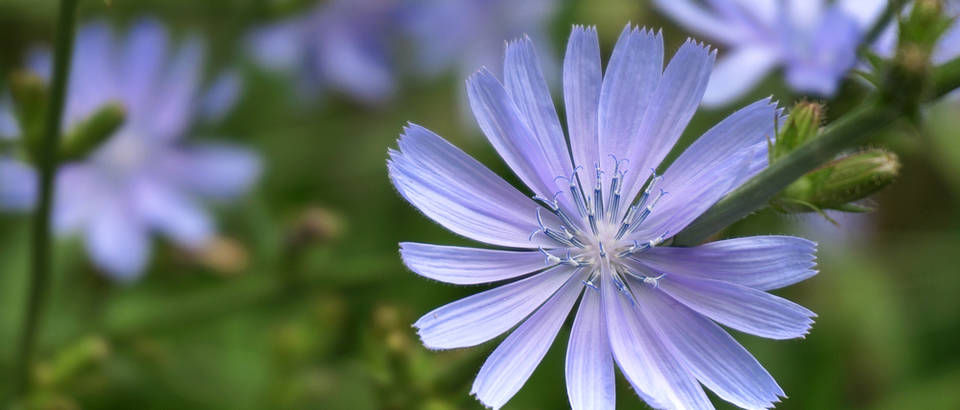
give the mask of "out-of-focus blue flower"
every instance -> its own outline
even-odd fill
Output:
[[[203,199],[229,199],[244,193],[260,174],[259,157],[246,149],[221,143],[187,143],[182,140],[198,113],[222,114],[238,93],[239,82],[227,78],[221,81],[214,95],[205,93],[201,86],[204,50],[198,38],[186,38],[179,47],[169,47],[170,38],[165,28],[155,20],[145,20],[137,23],[123,39],[117,39],[106,23],[89,24],[78,30],[64,117],[66,130],[108,102],[121,102],[127,110],[126,122],[106,143],[82,162],[65,164],[58,173],[54,210],[54,227],[61,235],[80,231],[93,261],[113,277],[130,280],[141,272],[150,256],[150,232],[159,232],[183,247],[196,247],[205,244],[214,232],[213,222],[199,202]],[[27,164],[8,157],[0,159],[0,208],[29,208],[35,200],[35,174]],[[39,49],[29,57],[29,67],[38,74],[49,77],[51,63],[49,51]],[[0,106],[0,117],[10,116],[11,106]],[[6,121],[8,128],[16,134],[16,124]]]
[[[842,79],[855,65],[857,49],[865,32],[878,17],[886,4],[886,0],[840,0],[829,3],[823,0],[654,0],[658,8],[690,30],[726,45],[730,50],[718,62],[703,101],[704,106],[724,105],[743,95],[775,68],[782,68],[789,86],[799,92],[827,96],[833,95]]]
[[[378,103],[390,98],[396,87],[391,43],[396,41],[395,37],[397,0],[332,0],[321,4],[307,14],[297,16],[255,30],[250,36],[248,42],[251,52],[257,61],[269,68],[299,74],[305,94],[314,94],[324,89],[331,89],[367,103]]]
[[[414,323],[424,344],[434,350],[480,345],[517,326],[486,361],[471,390],[487,407],[500,408],[521,388],[545,354],[579,298],[580,304],[570,337],[566,361],[567,392],[573,409],[614,409],[615,403],[614,362],[645,401],[655,408],[712,408],[701,384],[725,400],[745,408],[769,408],[785,394],[773,379],[719,324],[763,337],[782,339],[801,337],[810,330],[813,312],[767,292],[814,276],[814,242],[780,235],[729,239],[691,248],[659,246],[727,194],[766,166],[767,142],[779,112],[770,100],[760,100],[730,115],[699,138],[660,176],[652,172],[672,148],[700,104],[716,56],[708,48],[688,40],[664,69],[662,36],[627,26],[620,37],[604,73],[595,29],[573,28],[562,69],[570,149],[530,40],[524,39],[507,45],[502,82],[485,68],[467,79],[468,94],[476,119],[494,148],[535,196],[532,200],[475,160],[426,128],[411,124],[404,131],[388,162],[390,178],[400,193],[421,212],[457,234],[508,250],[401,243],[401,255],[408,268],[423,276],[455,285],[513,281],[436,309]]]
[[[478,67],[486,67],[496,72],[500,70],[501,56],[504,42],[527,32],[536,41],[545,41],[549,38],[546,34],[547,25],[556,8],[555,0],[530,0],[521,2],[505,0],[410,0],[405,3],[403,22],[406,31],[410,37],[417,57],[415,61],[416,67],[423,75],[432,76],[454,69],[465,77]]]

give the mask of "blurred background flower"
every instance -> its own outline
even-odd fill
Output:
[[[820,0],[764,0],[760,1],[720,0],[700,2],[696,0],[654,0],[659,9],[695,34],[704,36],[703,40],[731,48],[726,54],[720,57],[703,102],[707,107],[726,104],[742,96],[774,69],[782,69],[788,86],[801,93],[829,97],[834,94],[840,82],[856,62],[856,53],[863,37],[886,5],[886,0],[842,0],[835,2]]]
[[[333,0],[318,5],[301,15],[296,15],[284,20],[255,29],[249,36],[250,51],[258,62],[269,68],[291,72],[297,76],[306,95],[328,89],[345,94],[362,102],[373,104],[384,101],[392,96],[396,88],[395,71],[395,50],[392,44],[396,42],[398,5],[401,0]]]
[[[117,279],[130,280],[142,272],[150,257],[150,232],[159,232],[185,248],[196,248],[205,244],[214,232],[214,223],[201,205],[201,199],[230,199],[245,192],[259,175],[259,160],[253,152],[229,144],[209,142],[185,142],[184,138],[198,118],[220,115],[233,104],[240,83],[232,75],[221,79],[209,97],[202,85],[204,62],[204,45],[198,37],[187,37],[175,48],[167,30],[156,20],[142,20],[133,24],[127,35],[118,37],[107,22],[90,23],[79,29],[65,111],[64,130],[70,130],[108,104],[120,103],[126,112],[124,124],[87,158],[63,165],[57,177],[54,225],[60,235],[82,233],[90,256],[99,267]],[[14,209],[28,208],[34,199],[28,184],[35,184],[36,176],[25,162],[9,158],[0,163],[0,191],[1,205]],[[34,49],[28,57],[28,68],[45,80],[50,77],[51,57],[48,49]],[[15,108],[8,104],[0,108],[8,117]],[[11,135],[21,135],[23,131],[10,127]]]
[[[408,119],[425,123],[518,187],[517,181],[477,129],[462,120],[456,97],[465,90],[462,73],[500,64],[499,49],[491,62],[464,63],[457,56],[435,75],[418,75],[419,49],[409,32],[410,12],[391,13],[394,37],[383,45],[392,84],[390,97],[370,104],[328,82],[315,89],[302,82],[302,71],[270,71],[246,59],[252,32],[288,19],[302,19],[313,10],[332,8],[335,0],[148,0],[80,1],[79,20],[113,27],[113,54],[121,57],[142,15],[154,15],[170,33],[159,75],[171,78],[176,57],[195,47],[188,33],[205,39],[197,82],[189,88],[190,100],[221,108],[218,119],[205,119],[216,109],[187,110],[182,132],[166,147],[178,152],[216,141],[253,147],[267,168],[256,188],[226,206],[199,207],[218,228],[208,244],[187,250],[164,231],[153,244],[147,276],[119,287],[91,263],[82,236],[56,241],[52,287],[38,345],[33,408],[93,408],[260,409],[264,408],[381,409],[481,409],[469,394],[472,381],[494,346],[438,352],[423,349],[409,324],[435,307],[489,288],[433,285],[405,269],[397,256],[400,240],[468,246],[472,243],[429,223],[399,197],[385,175],[384,154]],[[841,227],[826,226],[844,246],[821,245],[818,255],[820,275],[775,293],[810,308],[820,316],[805,341],[771,343],[755,337],[733,334],[778,381],[789,397],[777,409],[839,408],[860,410],[960,408],[960,359],[955,342],[960,336],[960,314],[954,299],[960,291],[960,212],[960,113],[956,104],[939,104],[918,117],[918,127],[899,125],[873,136],[876,144],[896,153],[902,163],[900,178],[870,199],[876,211],[856,224],[836,217]],[[646,0],[556,0],[539,23],[518,23],[536,40],[540,57],[561,56],[572,24],[598,25],[602,55],[608,55],[626,22],[663,30],[665,53],[673,54],[688,36],[701,36]],[[30,217],[26,212],[0,212],[0,353],[0,373],[13,368],[27,286]],[[57,10],[55,1],[3,0],[0,11],[0,100],[12,97],[11,75],[26,66],[34,45],[52,43]],[[504,409],[552,409],[570,406],[563,392],[565,341],[553,346],[525,385]],[[726,229],[715,238],[797,233],[800,218],[765,209]],[[168,91],[186,87],[183,81],[157,81],[145,116],[129,105],[123,128],[153,131]],[[765,75],[743,95],[745,101],[771,96],[789,108],[798,94],[780,75]],[[517,20],[526,2],[513,2],[514,7],[491,8],[494,22],[477,25],[486,43],[500,45],[515,34],[495,32],[498,24]],[[678,151],[731,112],[725,108],[697,112],[680,138]],[[26,164],[22,141],[9,126],[15,118],[0,114],[0,156]],[[825,98],[827,122],[864,101],[843,91],[852,81],[844,80],[839,93]],[[194,204],[207,204],[191,184],[207,182],[209,172],[169,177]],[[17,176],[11,182],[0,172],[0,192],[16,192],[29,206],[35,188]],[[112,68],[100,83],[73,84],[85,90],[117,90],[123,74]],[[644,406],[623,380],[615,386],[622,408]],[[76,70],[80,68],[97,48],[76,48]],[[727,58],[737,46],[703,37]],[[447,27],[471,26],[478,11]],[[1,384],[0,402],[9,399],[9,384]],[[556,337],[569,339],[569,321]],[[76,165],[92,166],[99,152]],[[473,37],[456,52],[470,53]],[[713,396],[717,408],[732,408]],[[768,3],[748,2],[752,11]],[[369,36],[383,31],[363,28]]]

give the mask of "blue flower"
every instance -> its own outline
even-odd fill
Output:
[[[145,20],[135,25],[124,39],[116,39],[106,23],[89,24],[78,31],[64,116],[66,130],[108,102],[121,102],[127,110],[126,122],[106,143],[81,162],[64,164],[58,172],[53,216],[55,229],[61,234],[82,232],[87,249],[96,265],[117,279],[132,279],[140,273],[150,257],[150,232],[158,232],[184,247],[203,246],[214,233],[213,222],[199,201],[203,199],[229,199],[244,193],[260,174],[259,158],[248,150],[228,144],[209,142],[185,143],[182,139],[198,114],[216,116],[223,113],[237,94],[238,80],[230,74],[222,77],[208,94],[201,91],[204,45],[196,38],[187,38],[178,48],[171,48],[167,31],[157,21]],[[35,199],[35,173],[27,164],[8,156],[0,160],[0,207],[11,209],[31,208]],[[49,77],[51,64],[49,51],[39,49],[29,57],[29,68],[42,76]],[[9,103],[0,107],[0,127],[15,136],[18,132],[11,116]]]
[[[546,32],[548,19],[554,14],[556,7],[555,0],[531,0],[520,2],[500,0],[425,0],[404,2],[403,24],[413,44],[418,72],[428,76],[434,76],[452,69],[467,76],[477,67],[485,66],[498,72],[504,40],[517,37],[526,31],[535,39],[548,39]]]
[[[249,48],[255,59],[268,68],[300,74],[304,94],[314,94],[323,89],[331,89],[366,103],[373,104],[382,102],[391,97],[396,87],[391,47],[395,28],[396,0],[334,0],[319,5],[307,14],[297,16],[254,30],[248,40]]]
[[[703,100],[704,106],[714,106],[726,104],[743,95],[775,68],[782,68],[789,86],[799,92],[827,96],[833,96],[842,78],[855,66],[858,47],[866,30],[879,17],[886,0],[840,0],[831,4],[821,0],[764,0],[760,1],[732,0],[712,0],[702,3],[695,0],[654,0],[658,8],[690,30],[724,44],[731,49],[718,63]]]
[[[519,390],[546,353],[577,300],[581,299],[567,349],[566,364],[567,392],[573,409],[614,409],[614,363],[646,402],[656,408],[712,408],[701,384],[725,400],[745,408],[768,408],[784,394],[772,376],[717,323],[766,338],[785,339],[805,336],[812,323],[813,312],[767,292],[814,276],[815,243],[795,237],[765,236],[730,239],[689,248],[663,246],[664,240],[682,229],[724,195],[766,167],[766,145],[779,112],[770,100],[760,100],[734,113],[701,136],[660,176],[653,172],[674,145],[699,106],[716,55],[705,46],[687,40],[664,69],[662,35],[628,26],[622,33],[604,73],[595,29],[575,27],[568,44],[562,71],[569,140],[565,137],[529,38],[507,44],[502,82],[483,68],[467,80],[468,96],[478,123],[498,153],[533,193],[533,200],[439,136],[418,125],[407,125],[387,163],[391,180],[402,196],[427,216],[461,236],[510,250],[400,243],[402,259],[409,268],[424,277],[455,284],[510,282],[433,310],[414,323],[424,344],[430,349],[454,349],[482,344],[516,327],[486,360],[471,390],[484,405],[499,409]]]

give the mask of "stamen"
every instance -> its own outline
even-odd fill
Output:
[[[632,205],[628,210],[623,220],[624,221],[619,230],[616,236],[616,239],[621,239],[631,226],[631,223],[637,213],[638,207],[637,205]]]
[[[599,287],[595,284],[595,281],[598,277],[598,270],[594,270],[590,275],[587,280],[583,280],[583,284],[597,291],[600,291]]]
[[[538,249],[545,257],[545,263],[550,266],[555,265],[562,262],[562,259],[554,255],[550,254],[550,253],[543,249],[543,247],[538,247]]]
[[[569,184],[569,189],[581,217],[584,218],[588,215],[587,209],[582,191],[579,184],[579,179],[577,178],[577,174],[582,168],[582,166],[577,166],[574,170],[572,175],[570,178],[564,177],[557,177],[568,180]]]
[[[561,260],[561,263],[572,266],[576,267],[585,265],[581,262],[581,261],[573,257],[572,256],[570,251],[568,250],[566,257]]]
[[[551,239],[563,245],[568,246],[576,246],[563,235],[554,230],[545,227],[543,222],[542,217],[540,210],[542,208],[537,208],[536,213],[537,221],[540,228],[539,232],[543,233]],[[532,239],[533,235],[538,232],[534,232],[529,239]]]
[[[655,277],[646,276],[642,278],[642,283],[652,285],[655,289],[660,287],[659,286],[659,281],[666,275],[665,273],[661,273],[661,274]]]
[[[603,220],[604,212],[604,205],[602,193],[602,174],[603,172],[600,168],[600,164],[596,162],[595,166],[596,174],[596,182],[594,188],[594,194],[593,209],[595,217],[599,220]]]
[[[622,293],[627,296],[629,301],[630,301],[631,305],[636,305],[635,299],[632,293],[627,285],[622,279],[618,270],[614,269],[611,273],[611,277],[618,291]]]
[[[561,226],[561,230],[566,236],[569,241],[579,248],[584,248],[585,244],[578,238],[572,233],[568,230],[566,226]]]
[[[643,222],[650,214],[654,208],[661,198],[667,194],[667,192],[661,189],[658,195],[644,208],[642,212],[635,217],[635,221],[631,223],[632,227],[631,232],[636,232],[639,228]]]

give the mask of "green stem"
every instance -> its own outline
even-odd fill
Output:
[[[864,37],[861,43],[861,49],[868,49],[879,36],[888,26],[891,21],[897,18],[905,3],[903,0],[890,0],[887,4],[881,15],[877,18]]]
[[[933,72],[933,78],[934,88],[933,93],[935,98],[939,98],[956,89],[960,88],[960,58],[956,58],[935,68]]]
[[[860,144],[897,118],[896,112],[891,109],[874,106],[869,106],[840,119],[823,132],[821,136],[803,145],[793,152],[779,159],[746,183],[726,196],[674,237],[672,244],[678,246],[695,246],[723,228],[765,206],[768,201],[794,181],[828,161],[833,159],[839,153]]]
[[[51,239],[50,224],[54,182],[57,165],[57,155],[61,123],[72,53],[77,0],[61,0],[58,19],[54,52],[52,85],[39,160],[39,197],[37,210],[33,220],[32,237],[30,286],[15,370],[15,389],[17,397],[29,392],[31,382],[30,371],[37,339],[39,324],[47,297],[47,290],[51,272]]]

